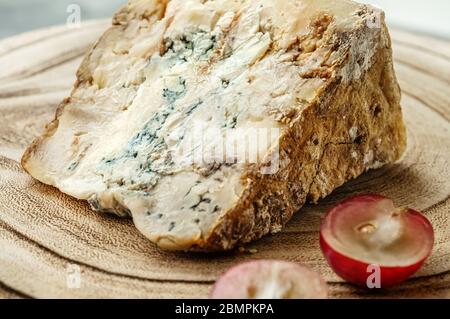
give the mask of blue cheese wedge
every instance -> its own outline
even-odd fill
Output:
[[[381,10],[349,1],[311,0],[132,0],[114,16],[112,27],[102,36],[80,66],[71,96],[62,102],[42,136],[36,139],[23,156],[22,165],[34,178],[78,199],[87,200],[94,210],[132,217],[137,228],[148,238],[162,248],[176,250],[216,251],[227,250],[279,231],[307,201],[316,202],[344,183],[368,170],[398,160],[405,148],[406,140],[400,104],[400,92],[393,69],[390,39]]]

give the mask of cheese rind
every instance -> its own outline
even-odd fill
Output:
[[[393,71],[389,36],[380,10],[348,1],[305,0],[213,1],[187,0],[133,0],[114,17],[112,28],[106,32],[83,62],[78,72],[78,80],[70,97],[62,103],[44,135],[36,140],[23,157],[22,165],[35,178],[77,198],[87,200],[95,210],[132,216],[136,226],[143,234],[163,248],[181,250],[225,250],[279,230],[308,199],[315,201],[329,194],[332,190],[367,170],[397,160],[405,148],[405,135],[399,102],[400,95]],[[275,164],[275,170],[266,169]]]

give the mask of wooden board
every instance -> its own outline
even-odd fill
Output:
[[[371,298],[394,297],[450,297],[450,170],[449,166],[450,144],[450,43],[393,30],[396,68],[403,91],[403,106],[409,133],[409,145],[405,156],[399,163],[368,173],[338,190],[318,205],[305,207],[293,219],[281,234],[267,237],[249,246],[258,252],[253,254],[236,252],[212,255],[171,253],[158,250],[134,228],[131,221],[94,213],[86,205],[32,179],[26,175],[17,162],[26,146],[51,118],[58,103],[69,93],[77,67],[83,54],[107,26],[109,22],[100,21],[86,24],[80,29],[68,29],[60,27],[37,31],[0,41],[0,297],[88,297],[186,298],[191,297],[206,298],[214,281],[221,272],[238,262],[256,258],[273,258],[294,261],[305,264],[320,272],[329,284],[331,297]],[[318,245],[318,228],[325,211],[334,203],[351,194],[365,192],[381,193],[393,197],[398,205],[407,205],[424,211],[436,229],[436,244],[432,256],[416,276],[401,286],[389,290],[372,291],[356,288],[345,283],[332,272],[325,262]],[[80,270],[80,288],[70,288],[67,284],[73,269]]]

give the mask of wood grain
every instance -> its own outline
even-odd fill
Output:
[[[281,234],[267,237],[251,245],[258,252],[253,254],[237,252],[211,255],[171,253],[158,250],[134,228],[131,221],[92,212],[84,202],[77,201],[52,188],[36,182],[25,173],[17,162],[26,146],[52,117],[57,104],[69,93],[77,67],[83,54],[109,23],[104,21],[90,22],[79,29],[60,27],[37,31],[0,41],[0,298],[56,297],[61,298],[131,298],[206,298],[213,282],[225,269],[241,261],[257,258],[274,258],[300,262],[318,270],[329,283],[331,296],[338,298],[356,298],[418,297],[423,298],[450,297],[450,170],[449,166],[450,144],[450,43],[394,30],[393,35],[397,75],[403,90],[403,106],[409,134],[408,151],[399,163],[368,173],[343,187],[317,205],[305,207],[298,213]],[[436,244],[432,255],[422,270],[412,279],[400,286],[386,291],[372,291],[356,288],[343,282],[326,265],[318,245],[318,228],[325,211],[332,205],[350,194],[374,192],[391,196],[398,205],[407,205],[424,211],[434,225],[436,232]],[[81,272],[80,288],[70,289],[67,284],[70,268],[75,265]]]

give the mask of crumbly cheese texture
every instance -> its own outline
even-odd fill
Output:
[[[397,160],[404,148],[404,135],[399,104],[399,94],[392,68],[389,37],[379,10],[349,1],[309,0],[132,0],[113,18],[113,26],[103,35],[81,65],[73,92],[59,107],[54,121],[47,126],[46,132],[31,145],[22,159],[23,166],[33,177],[79,199],[87,200],[94,210],[132,217],[136,226],[143,234],[162,248],[180,250],[226,250],[279,230],[307,199],[315,201],[364,171]],[[224,161],[219,151],[234,132],[234,141],[247,143],[246,152],[235,152]],[[255,129],[270,130],[269,142],[252,148]],[[261,173],[276,151],[278,170],[270,174]],[[203,161],[192,161],[200,148]],[[333,150],[334,145],[347,148],[342,154]],[[371,123],[368,116],[381,117],[379,123]]]

